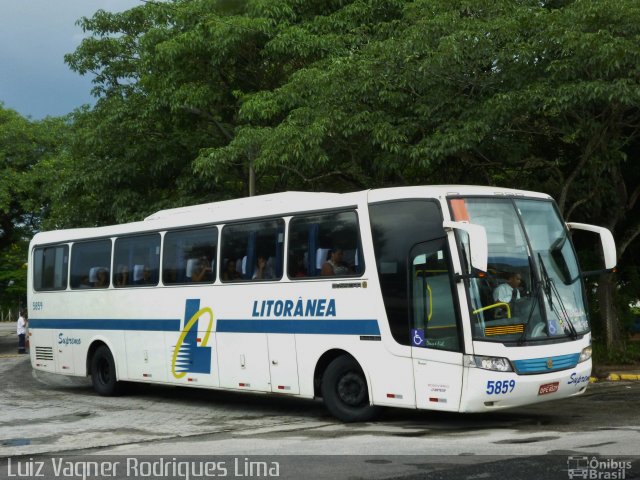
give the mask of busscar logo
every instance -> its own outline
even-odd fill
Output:
[[[630,461],[615,459],[600,459],[596,457],[580,456],[569,456],[567,460],[567,471],[569,479],[618,480],[623,480],[627,478],[627,472],[630,472],[632,466]]]
[[[187,299],[185,305],[184,326],[177,342],[174,348],[171,367],[174,378],[179,379],[183,378],[187,373],[200,373],[207,374],[211,373],[211,369],[212,347],[207,346],[212,328],[214,319],[212,310],[208,307],[200,308],[200,299]],[[206,328],[201,328],[200,321],[203,316],[209,320],[208,324]],[[204,332],[204,336],[200,339],[197,332]]]
[[[570,376],[570,380],[566,383],[569,385],[575,384],[573,385],[579,385],[583,383],[588,383],[589,381],[589,376],[587,375],[583,376],[579,375],[575,372],[573,372]]]

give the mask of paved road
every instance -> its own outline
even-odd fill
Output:
[[[389,409],[375,422],[345,425],[330,416],[319,402],[273,396],[139,385],[131,387],[127,395],[115,398],[95,396],[88,380],[35,372],[31,369],[28,357],[15,354],[15,332],[3,325],[0,329],[0,458],[25,458],[37,455],[99,455],[103,456],[162,455],[205,455],[224,459],[228,462],[243,458],[283,459],[287,470],[280,476],[297,479],[310,473],[320,478],[423,478],[482,478],[508,475],[512,478],[567,478],[568,456],[608,459],[617,455],[632,456],[640,452],[640,382],[607,382],[594,385],[581,397],[486,415],[464,415]],[[640,477],[640,463],[632,469]],[[6,465],[0,462],[0,478]],[[626,478],[632,478],[634,472],[626,471]],[[293,457],[276,457],[272,455],[297,455]]]

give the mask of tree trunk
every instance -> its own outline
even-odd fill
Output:
[[[621,347],[621,335],[620,322],[615,303],[615,279],[613,274],[602,274],[599,279],[597,291],[598,300],[599,304],[600,316],[604,323],[605,331],[604,329],[607,351],[610,352]]]
[[[251,197],[256,195],[256,176],[253,159],[249,161],[249,196]]]

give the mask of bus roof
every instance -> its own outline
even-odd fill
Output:
[[[303,192],[289,191],[285,192],[255,196],[184,207],[162,210],[146,217],[144,221],[153,221],[162,219],[205,215],[210,219],[230,219],[258,217],[267,215],[282,214],[300,210],[318,209],[318,204],[331,205],[341,205],[349,202],[349,197],[352,205],[358,202],[362,192],[344,194],[317,192]]]
[[[158,231],[171,228],[195,226],[216,223],[226,223],[234,221],[279,215],[284,216],[302,212],[352,207],[363,203],[408,198],[442,198],[459,195],[522,196],[549,199],[548,194],[496,187],[453,185],[394,187],[348,193],[304,192],[291,191],[162,210],[148,216],[142,221],[108,226],[50,231],[36,234],[31,244],[46,244],[92,238],[115,236],[131,233],[140,233]]]
[[[552,199],[549,195],[544,193],[499,187],[487,186],[461,185],[436,185],[432,186],[418,186],[396,187],[368,190],[368,202],[374,202],[405,198],[444,198],[452,196],[507,196],[526,197],[544,199]]]

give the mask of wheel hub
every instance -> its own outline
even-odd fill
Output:
[[[341,377],[337,387],[337,391],[340,398],[344,403],[350,406],[359,406],[365,401],[367,392],[366,391],[365,383],[362,376],[353,372],[349,372]]]

